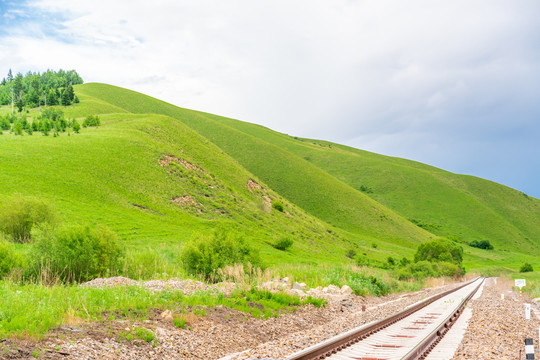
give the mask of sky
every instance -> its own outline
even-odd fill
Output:
[[[154,1],[0,0],[0,79],[10,68],[15,72],[40,72],[50,69],[75,69],[86,82],[103,82],[132,89],[181,106],[255,123],[295,136],[327,140],[382,154],[415,160],[453,172],[477,176],[501,183],[540,199],[540,3],[536,0],[371,0],[238,0]]]

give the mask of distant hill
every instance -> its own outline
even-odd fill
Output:
[[[384,156],[324,141],[295,138],[257,125],[178,107],[139,93],[105,84],[90,83],[73,87],[81,103],[62,108],[67,117],[82,118],[90,114],[100,114],[102,127],[84,129],[80,134],[55,138],[40,136],[0,137],[0,196],[15,192],[49,197],[63,217],[73,221],[103,223],[115,229],[131,247],[156,247],[172,259],[175,251],[188,239],[221,226],[233,228],[260,247],[267,261],[273,263],[335,263],[352,261],[343,255],[351,247],[377,260],[411,255],[419,243],[441,236],[460,242],[466,250],[466,267],[477,268],[516,266],[526,259],[537,264],[536,254],[540,253],[540,201],[507,187],[475,177],[454,174],[416,162]],[[281,237],[292,237],[296,244],[286,252],[275,249],[270,245]],[[472,240],[489,240],[496,248],[489,251],[466,246]],[[272,206],[272,202],[283,204],[283,213]]]

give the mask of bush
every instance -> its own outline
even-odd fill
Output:
[[[293,245],[293,239],[292,239],[289,237],[282,237],[282,238],[275,243],[274,243],[273,247],[280,250],[284,250],[283,251],[289,248]]]
[[[28,241],[31,237],[32,227],[44,224],[53,224],[55,217],[54,213],[48,203],[43,200],[31,197],[24,197],[16,194],[0,205],[0,231],[10,236],[13,241],[22,243]]]
[[[83,121],[82,126],[85,127],[90,126],[94,126],[96,127],[101,125],[99,116],[95,115],[88,115]]]
[[[460,246],[448,240],[437,239],[419,245],[414,257],[415,262],[423,261],[438,262],[444,261],[456,264],[456,265],[461,266],[463,259],[463,248]]]
[[[13,245],[1,237],[0,238],[0,278],[2,278],[9,274],[13,269],[20,268],[24,267],[24,260],[22,256],[15,250]]]
[[[285,211],[284,210],[284,208],[282,203],[278,201],[272,201],[272,207],[277,210],[281,212]]]
[[[35,261],[29,269],[29,276],[52,275],[62,281],[86,281],[101,276],[107,276],[113,274],[120,268],[123,251],[120,246],[118,236],[112,231],[105,227],[99,226],[93,229],[81,226],[71,226],[59,229],[53,232],[43,232],[32,248],[32,257]]]
[[[475,240],[471,242],[470,241],[469,246],[478,248],[482,249],[491,250],[494,248],[492,244],[488,241],[490,240],[481,240],[479,241]]]
[[[243,264],[245,268],[249,262],[256,267],[262,265],[260,259],[258,251],[251,247],[240,237],[222,230],[217,230],[210,239],[202,237],[187,245],[184,250],[181,256],[184,268],[190,273],[194,275],[202,275],[206,280],[215,281],[221,280],[216,270],[223,268],[228,265]]]
[[[519,272],[522,273],[526,272],[530,272],[534,271],[533,266],[529,263],[525,263],[520,267]]]
[[[370,294],[378,296],[387,295],[390,291],[390,285],[386,283],[382,280],[374,276],[371,276],[345,268],[337,267],[331,273],[322,274],[321,280],[323,284],[332,284],[340,287],[346,283],[353,291],[357,295],[365,296]]]
[[[408,258],[404,257],[403,256],[399,263],[399,266],[402,267],[403,267],[411,263],[411,262]]]
[[[355,249],[349,249],[345,254],[345,256],[351,259],[354,259],[356,257],[357,253]]]
[[[397,276],[399,280],[415,279],[420,280],[429,277],[438,277],[442,276],[453,277],[458,277],[464,274],[464,270],[455,264],[447,262],[430,262],[426,260],[421,261],[409,264],[397,272]]]
[[[370,264],[370,259],[366,256],[359,256],[356,260],[356,264],[359,266],[369,266]]]

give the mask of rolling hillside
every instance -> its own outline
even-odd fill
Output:
[[[474,268],[514,266],[526,259],[540,266],[535,255],[540,252],[540,201],[509,188],[486,180],[451,173],[412,161],[384,156],[324,141],[295,138],[255,125],[210,114],[181,108],[136,92],[104,84],[92,83],[74,86],[81,103],[62,109],[68,117],[82,118],[90,114],[101,114],[102,127],[84,129],[81,134],[63,135],[57,138],[38,136],[0,136],[0,196],[15,193],[49,198],[65,221],[106,224],[118,233],[132,249],[155,248],[172,262],[185,241],[223,226],[234,229],[259,246],[267,261],[274,263],[337,263],[350,260],[343,255],[347,249],[356,248],[373,258],[383,260],[388,256],[410,256],[419,243],[442,235],[462,243],[466,251],[466,266]],[[270,244],[281,237],[294,237],[295,245],[287,252],[275,250]],[[488,240],[496,246],[494,251],[487,251],[465,246],[471,240]],[[272,201],[282,202],[285,212],[280,212],[272,207]]]

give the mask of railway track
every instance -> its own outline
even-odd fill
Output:
[[[405,309],[401,312],[385,319],[362,326],[290,356],[285,360],[318,360],[322,359],[331,360],[407,360],[424,359],[427,355],[442,338],[461,313],[468,300],[473,296],[483,282],[484,278],[478,278],[457,288],[438,294]]]

